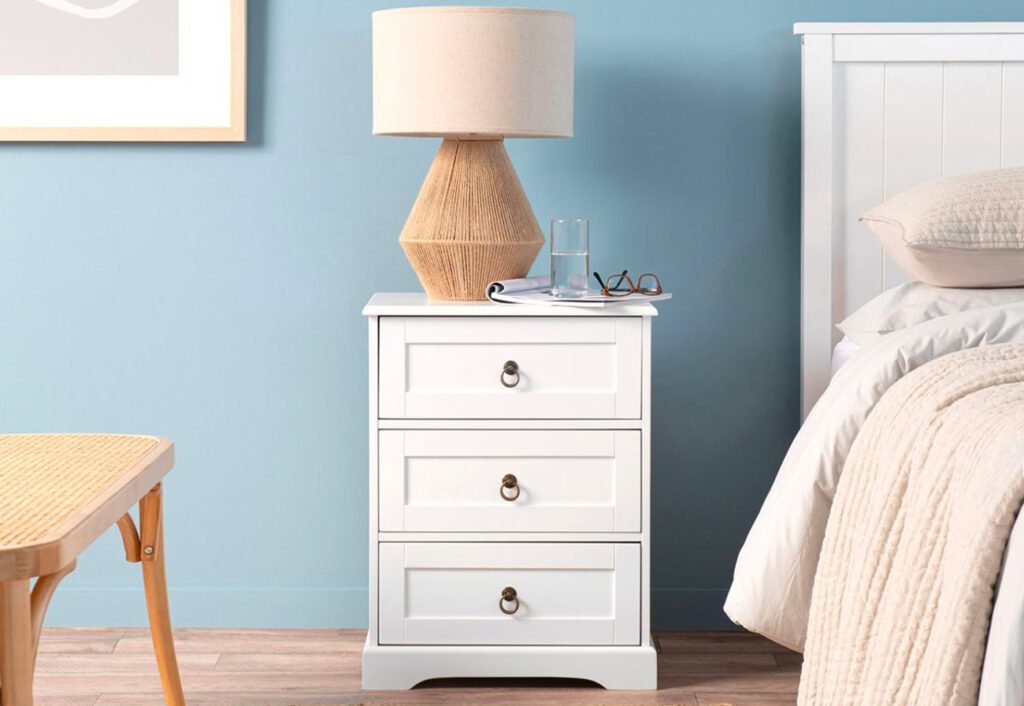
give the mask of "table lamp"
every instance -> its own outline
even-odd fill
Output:
[[[545,239],[503,145],[504,137],[571,137],[573,133],[574,15],[557,11],[491,7],[411,7],[373,12],[373,134],[444,138],[398,239],[430,299],[465,300],[484,299],[488,282],[526,276]]]

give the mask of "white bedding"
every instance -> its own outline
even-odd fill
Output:
[[[981,683],[979,703],[983,706],[1019,706],[1024,703],[1024,512],[1019,514],[1007,546],[1002,573],[992,614]]]
[[[830,378],[835,376],[841,368],[853,358],[853,357],[863,346],[844,336],[834,347],[831,361]]]
[[[885,335],[867,345],[838,372],[797,435],[739,555],[725,610],[735,622],[798,651],[804,645],[813,580],[831,503],[845,459],[864,420],[887,389],[902,376],[933,359],[955,351],[988,344],[1024,341],[1024,304],[1013,304],[964,312],[940,318]],[[1019,516],[1007,550],[1004,571],[995,604],[983,671],[980,703],[984,706],[1019,706],[1024,703],[1024,542],[1024,521]]]

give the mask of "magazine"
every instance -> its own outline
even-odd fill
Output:
[[[636,303],[662,301],[671,299],[672,295],[664,292],[657,295],[648,295],[636,293],[618,297],[604,296],[599,289],[590,289],[584,296],[571,298],[559,298],[551,294],[550,275],[491,282],[487,287],[486,296],[491,301],[499,303],[544,305],[551,306],[602,307]]]

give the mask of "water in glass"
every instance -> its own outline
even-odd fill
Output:
[[[587,219],[552,219],[551,224],[551,272],[552,294],[557,297],[566,298],[580,297],[586,295],[589,273],[589,225]]]

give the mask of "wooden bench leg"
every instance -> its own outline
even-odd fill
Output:
[[[33,706],[33,669],[34,657],[31,612],[31,580],[0,581],[0,705],[5,706]]]
[[[140,522],[141,560],[150,627],[167,706],[186,706],[177,664],[171,626],[166,581],[163,547],[162,486],[158,485],[140,500]]]
[[[60,582],[76,568],[76,560],[72,560],[67,566],[56,572],[38,578],[31,592],[31,612],[33,640],[32,644],[33,672],[35,667],[45,616],[50,602]]]

